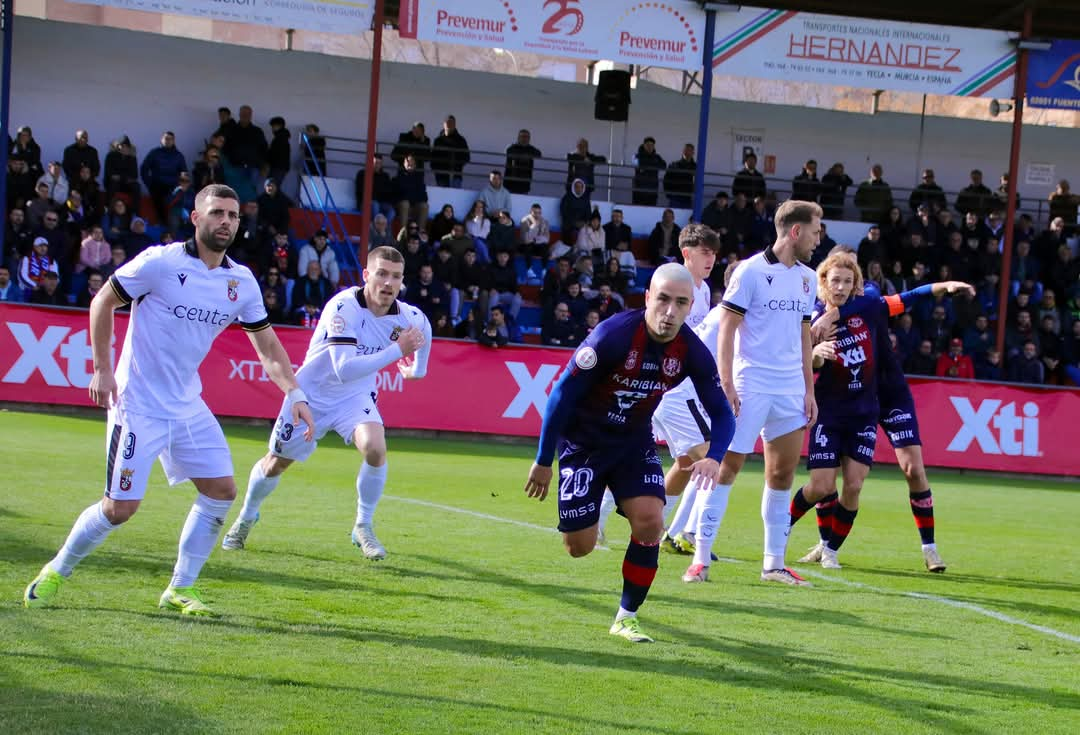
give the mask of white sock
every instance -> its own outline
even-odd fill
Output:
[[[700,520],[703,504],[700,502],[694,502],[690,515],[687,521],[684,533],[689,533],[690,536],[696,536]]]
[[[679,499],[679,496],[665,495],[664,518],[664,522],[665,528],[669,526],[671,518],[677,507]]]
[[[243,504],[239,516],[240,520],[253,521],[258,517],[261,505],[277,486],[282,476],[266,477],[260,460],[253,466],[249,476],[249,481]]]
[[[362,465],[357,478],[358,506],[356,524],[371,524],[376,507],[383,493],[387,478],[388,466],[385,462],[382,466],[371,466],[365,461]]]
[[[111,524],[104,514],[99,501],[83,511],[74,524],[64,544],[57,554],[48,564],[50,568],[65,577],[69,577],[77,564],[99,546],[118,525]]]
[[[179,553],[170,584],[173,588],[193,586],[201,570],[217,541],[225,519],[233,501],[212,499],[202,494],[198,494],[184,525],[179,542]]]
[[[671,521],[667,526],[669,535],[673,537],[688,528],[693,529],[688,524],[688,520],[695,504],[695,500],[697,496],[697,482],[690,482],[682,493],[680,502],[677,510]]]
[[[606,528],[606,524],[612,512],[616,509],[617,505],[612,493],[609,489],[605,489],[601,503],[598,524],[599,533],[604,533]]]
[[[615,619],[615,623],[626,618],[635,617],[637,612],[632,612],[627,610],[620,606],[617,613]]]
[[[763,569],[768,570],[784,568],[787,542],[790,529],[790,489],[778,490],[766,486],[763,491],[761,509],[761,513],[764,524],[764,560]]]
[[[717,533],[727,509],[731,485],[718,485],[708,491],[697,494],[699,498],[695,506],[698,516],[698,522],[695,528],[696,535],[695,542],[694,564],[701,564],[707,567],[711,564],[711,552]]]
[[[930,544],[922,544],[921,547],[923,551],[932,550],[936,550],[936,543],[932,543]]]

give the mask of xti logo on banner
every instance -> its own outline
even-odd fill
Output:
[[[1036,457],[1041,455],[1039,448],[1039,406],[1033,402],[1025,402],[1022,408],[1023,416],[1017,416],[1015,403],[1011,402],[1002,406],[1002,400],[988,399],[981,401],[977,409],[973,407],[971,401],[962,397],[949,397],[963,424],[946,448],[949,452],[965,452],[974,441],[984,453],[994,455]]]

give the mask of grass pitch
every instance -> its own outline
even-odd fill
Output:
[[[614,516],[609,529],[610,548],[576,561],[566,556],[555,533],[555,498],[536,504],[521,493],[532,452],[527,448],[442,440],[392,439],[388,496],[379,507],[376,527],[391,556],[381,563],[366,562],[349,543],[359,456],[329,435],[312,460],[289,471],[242,552],[214,551],[200,583],[222,619],[185,621],[154,607],[174,563],[177,538],[195,491],[189,484],[169,489],[157,467],[141,512],[77,569],[53,610],[22,609],[21,591],[63,541],[78,512],[101,495],[105,421],[2,411],[5,471],[0,507],[0,731],[61,733],[710,733],[1074,733],[1080,730],[1080,493],[1066,483],[979,477],[933,472],[940,549],[950,567],[943,577],[925,573],[902,477],[889,467],[873,470],[854,531],[840,555],[845,569],[814,578],[813,590],[760,584],[760,465],[749,464],[735,490],[716,551],[736,563],[714,563],[711,583],[691,586],[678,581],[688,559],[666,555],[641,619],[658,644],[636,646],[606,634],[618,602],[625,522]],[[227,426],[242,493],[250,466],[265,450],[266,430]],[[794,528],[788,558],[795,559],[817,538],[812,515]]]

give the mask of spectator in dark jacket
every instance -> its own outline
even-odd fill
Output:
[[[506,189],[512,193],[523,194],[529,193],[531,186],[535,159],[542,157],[542,152],[531,144],[531,132],[526,129],[521,129],[518,134],[517,141],[506,148],[505,183]]]
[[[734,194],[744,193],[749,201],[753,201],[758,197],[766,197],[766,183],[763,175],[756,169],[757,157],[754,153],[748,153],[744,158],[743,168],[735,174],[732,185],[732,190]]]
[[[394,185],[398,199],[398,216],[400,222],[406,222],[411,218],[415,219],[425,230],[428,217],[428,195],[424,178],[424,173],[414,154],[410,153],[405,156],[403,165],[394,180]]]
[[[278,181],[272,178],[267,178],[263,186],[263,193],[257,198],[258,214],[257,220],[260,239],[270,240],[279,232],[288,232],[290,224],[290,210],[294,205],[291,199],[281,192]]]
[[[168,219],[168,202],[171,194],[178,184],[181,172],[188,171],[186,160],[175,144],[175,134],[171,131],[166,131],[162,136],[160,146],[151,150],[144,159],[141,168],[141,175],[153,201],[159,224],[165,224]]]
[[[818,202],[821,195],[821,183],[817,175],[817,162],[812,159],[806,162],[801,172],[792,180],[792,198],[796,200]]]
[[[492,307],[490,317],[477,337],[478,342],[483,346],[494,348],[502,347],[510,342],[510,333],[503,308],[497,305]]]
[[[975,374],[977,380],[1000,381],[1004,380],[1005,375],[1001,363],[1001,353],[992,347],[983,355],[975,360]]]
[[[924,204],[928,207],[928,213],[933,212],[935,205],[938,210],[945,209],[947,205],[946,197],[941,187],[936,183],[934,170],[925,168],[922,173],[922,181],[911,193],[909,200],[909,206],[913,212],[917,212],[920,206]],[[932,242],[932,238],[927,239]]]
[[[820,203],[823,208],[825,219],[844,219],[843,213],[846,194],[847,189],[852,186],[854,182],[845,172],[844,165],[838,162],[833,164],[827,173],[821,178],[821,194]]]
[[[998,206],[998,202],[993,191],[983,184],[983,175],[980,170],[976,169],[970,172],[970,184],[959,192],[956,201],[955,207],[963,216],[973,212],[981,219]]]
[[[394,217],[398,198],[394,182],[383,167],[383,157],[382,153],[375,153],[373,160],[371,208],[373,218],[380,213],[389,219]],[[365,169],[361,168],[356,175],[355,186],[356,207],[361,207],[363,202]]]
[[[39,144],[34,140],[32,130],[30,126],[25,125],[18,128],[14,141],[10,141],[8,159],[24,161],[27,165],[28,170],[35,180],[44,173],[41,156],[41,150]]]
[[[580,343],[579,328],[571,318],[569,306],[563,302],[558,302],[555,307],[553,317],[542,329],[542,343],[549,346],[575,347]]]
[[[605,156],[589,152],[589,144],[586,138],[579,138],[574,152],[567,154],[567,169],[566,186],[568,191],[576,179],[584,180],[587,192],[590,196],[595,186],[595,165],[608,162]]]
[[[448,115],[444,122],[442,130],[434,141],[431,156],[431,163],[437,185],[443,187],[461,188],[463,179],[463,167],[470,162],[470,152],[467,140],[460,133],[456,127],[456,118],[452,115]]]
[[[291,134],[286,126],[286,122],[283,117],[275,116],[270,119],[269,123],[272,133],[267,156],[267,161],[269,168],[269,177],[278,182],[279,186],[284,183],[291,166]]]
[[[1029,340],[1024,342],[1021,353],[1009,360],[1008,379],[1013,382],[1036,384],[1043,384],[1045,375],[1044,366],[1039,356],[1038,347],[1034,341]]]
[[[603,225],[603,229],[605,238],[605,249],[610,252],[615,252],[619,242],[625,242],[631,245],[633,237],[631,228],[624,223],[624,214],[621,209],[615,208],[611,214],[611,221]]]
[[[305,125],[304,134],[305,143],[301,146],[306,169],[310,175],[315,176],[319,174],[327,175],[326,139],[321,134],[319,126],[313,123]]]
[[[936,368],[936,360],[934,355],[933,344],[929,339],[925,339],[920,342],[919,349],[909,357],[904,367],[905,373],[913,375],[920,375],[933,376]]]
[[[79,172],[82,166],[86,166],[90,169],[93,179],[97,178],[101,171],[101,164],[97,149],[89,145],[89,136],[85,129],[76,130],[74,143],[66,147],[63,154],[62,167],[69,181],[73,184],[79,177]]]
[[[237,125],[227,136],[223,153],[232,165],[240,170],[240,174],[246,177],[253,187],[257,187],[266,167],[269,148],[264,131],[252,122],[252,107],[245,105],[239,108]]]
[[[655,151],[655,139],[651,136],[647,136],[639,147],[633,162],[635,167],[634,176],[632,182],[632,203],[636,205],[656,206],[658,195],[660,173],[667,169],[667,162]]]
[[[432,264],[426,263],[420,267],[415,280],[407,284],[407,287],[404,300],[420,309],[431,321],[438,310],[446,310],[450,304],[449,292],[445,284],[435,279]]]
[[[675,216],[673,210],[665,209],[662,215],[662,220],[656,224],[649,238],[650,261],[655,265],[661,265],[666,262],[679,261],[680,257],[678,242],[681,229],[675,222]]]
[[[410,130],[399,134],[398,140],[391,153],[391,158],[399,165],[399,171],[404,167],[406,156],[410,154],[414,157],[414,168],[423,175],[425,164],[431,157],[431,139],[426,136],[423,122],[416,121]]]
[[[854,204],[860,211],[861,221],[871,223],[882,223],[889,209],[893,206],[893,198],[891,188],[883,178],[883,167],[879,164],[874,164],[871,169],[870,178],[860,184],[854,198]]]
[[[682,157],[669,166],[664,176],[664,187],[668,200],[669,206],[673,208],[690,208],[692,205],[697,165],[694,157],[695,147],[687,142],[684,146]]]
[[[496,253],[494,261],[490,267],[490,295],[492,307],[499,306],[506,307],[511,322],[516,322],[522,303],[522,297],[518,290],[516,269],[510,259],[510,253],[504,250]]]
[[[563,196],[560,205],[561,227],[561,237],[564,243],[573,246],[576,242],[577,232],[589,219],[592,207],[585,181],[579,178],[574,180],[568,192]]]
[[[333,288],[329,280],[323,276],[322,268],[318,260],[310,260],[307,264],[305,275],[296,280],[293,287],[291,303],[297,324],[308,326],[317,320],[322,310],[333,294]]]

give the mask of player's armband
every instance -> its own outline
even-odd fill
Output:
[[[895,294],[883,297],[888,307],[888,315],[891,317],[901,314],[907,310],[900,295]]]

